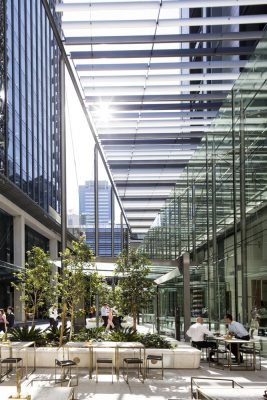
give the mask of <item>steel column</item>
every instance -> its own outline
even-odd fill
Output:
[[[234,255],[234,282],[235,292],[234,297],[235,305],[234,303],[235,318],[239,317],[238,316],[238,271],[237,248],[237,217],[236,208],[237,204],[236,199],[236,175],[235,171],[236,171],[235,137],[235,113],[234,94],[234,90],[231,91],[232,113],[232,170],[233,180],[232,184],[233,190],[233,223],[234,233],[233,237],[234,247],[233,251]]]
[[[62,56],[60,59],[60,89],[61,105],[60,109],[61,117],[60,115],[61,123],[61,142],[60,140],[61,146],[61,184],[61,241],[62,251],[63,253],[67,246],[67,205],[66,182],[66,135],[65,112],[65,64]]]
[[[94,208],[95,214],[94,218],[95,224],[95,256],[99,256],[99,213],[98,184],[98,149],[97,145],[95,145],[94,150]]]
[[[206,213],[207,211],[206,220],[207,244],[207,258],[206,256],[207,262],[207,275],[208,279],[207,294],[208,312],[209,322],[209,326],[210,328],[211,318],[211,308],[210,287],[210,230],[209,203],[209,163],[208,159],[209,155],[208,146],[208,134],[206,134],[206,147],[205,145],[206,155],[205,165],[206,171]]]
[[[215,315],[214,317],[218,324],[220,320],[220,286],[219,282],[218,263],[217,240],[217,232],[216,209],[216,165],[215,142],[213,136],[212,159],[212,229],[213,263],[213,273],[214,289],[215,311]],[[218,328],[216,325],[216,329]]]
[[[190,293],[190,268],[189,270],[190,264],[190,259],[189,252],[188,254],[187,252],[183,254],[183,289],[184,309],[184,337],[186,337],[186,332],[188,329],[191,323],[191,314]]]
[[[114,220],[115,216],[114,209],[114,194],[112,186],[111,189],[111,194],[110,192],[111,198],[111,205],[110,203],[111,210],[111,255],[113,258],[114,254]]]
[[[241,251],[242,280],[242,319],[245,324],[248,322],[248,299],[247,276],[247,238],[246,215],[246,190],[245,181],[246,177],[245,158],[245,116],[243,100],[241,95],[240,108],[240,217]]]

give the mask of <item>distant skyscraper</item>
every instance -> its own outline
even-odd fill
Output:
[[[86,181],[84,185],[79,185],[79,207],[80,221],[81,225],[94,225],[95,217],[94,191],[94,180],[90,181]],[[111,223],[111,188],[110,184],[106,181],[98,181],[98,199],[99,221],[99,226],[107,225]]]

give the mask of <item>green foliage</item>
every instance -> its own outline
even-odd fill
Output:
[[[131,248],[128,253],[125,251],[121,252],[117,258],[116,263],[115,274],[119,276],[119,281],[118,285],[120,289],[119,295],[122,311],[125,314],[132,313],[134,324],[134,328],[136,328],[137,314],[144,308],[150,304],[155,294],[155,286],[153,282],[147,278],[150,271],[150,262],[146,256]]]
[[[38,247],[33,247],[32,250],[27,252],[28,261],[25,266],[25,270],[23,267],[19,272],[15,273],[14,272],[15,282],[12,282],[12,286],[17,290],[21,292],[20,300],[25,303],[25,310],[33,314],[32,326],[34,323],[34,319],[40,308],[49,302],[52,303],[57,292],[52,289],[52,265],[50,261],[49,256],[44,250]]]
[[[44,338],[42,330],[40,328],[36,328],[33,326],[29,327],[27,326],[24,326],[20,327],[16,327],[11,329],[9,333],[10,333],[10,340],[13,341],[35,341],[36,345],[38,346],[42,346],[46,344],[45,338]]]
[[[60,328],[53,326],[55,327],[48,327],[43,333],[47,346],[59,346],[61,331],[61,327],[58,327]],[[63,343],[66,343],[69,339],[70,328],[68,327],[64,327],[63,334]]]
[[[116,331],[111,331],[105,334],[105,340],[113,341],[128,342],[132,342],[139,341],[140,337],[140,334],[132,327],[127,327]]]
[[[58,287],[62,299],[62,303],[66,305],[71,317],[70,339],[72,337],[74,318],[77,307],[83,303],[86,293],[86,273],[92,267],[91,263],[94,259],[92,250],[86,245],[85,238],[83,235],[78,242],[73,241],[72,244],[73,250],[67,249],[61,254],[62,258],[62,274],[58,276]],[[79,312],[82,311],[80,307]]]
[[[94,340],[99,341],[103,340],[105,331],[105,327],[101,327],[97,328],[92,328],[88,329],[84,328],[82,329],[77,333],[73,335],[73,341],[83,341]]]
[[[146,333],[148,334],[144,334],[140,335],[139,341],[144,344],[145,347],[148,348],[169,349],[173,347],[172,346],[169,341],[168,341],[160,336],[159,334],[153,333]]]

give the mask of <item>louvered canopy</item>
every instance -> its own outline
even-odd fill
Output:
[[[57,6],[57,11],[62,13],[64,44],[76,71],[85,103],[94,123],[96,135],[106,159],[132,232],[141,235],[146,233],[171,192],[204,136],[209,132],[210,126],[223,102],[262,35],[260,27],[267,21],[266,1],[228,0],[196,1],[162,0],[108,1],[94,0],[82,2],[65,1]]]

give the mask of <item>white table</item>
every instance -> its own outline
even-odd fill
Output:
[[[30,374],[34,372],[36,368],[36,351],[35,342],[33,341],[17,341],[15,342],[8,342],[2,343],[4,342],[0,342],[0,358],[2,358],[2,350],[8,350],[9,355],[7,356],[9,357],[13,357],[14,355],[13,356],[14,351],[16,352],[20,352],[24,350],[26,355],[25,359],[26,363],[25,364],[26,378],[28,378],[28,354],[27,350],[30,346],[34,348],[34,364],[33,369]]]
[[[27,389],[21,391],[21,395],[23,396],[27,395],[31,395],[31,400],[70,400],[74,399],[74,389],[67,387],[41,387],[31,388],[27,387]],[[0,386],[0,394],[1,400],[8,400],[10,396],[16,396],[16,390],[15,386]]]
[[[196,391],[197,399],[216,400],[231,400],[235,399],[235,400],[239,399],[246,400],[263,400],[264,389],[265,391],[267,386],[263,387],[246,387],[240,388],[242,387],[226,388],[217,386],[212,388],[197,388]]]

